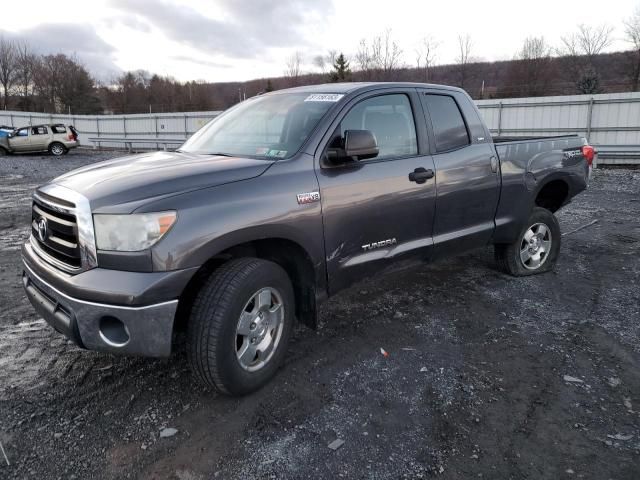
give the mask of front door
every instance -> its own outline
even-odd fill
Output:
[[[9,145],[11,149],[17,152],[26,151],[30,150],[30,140],[29,135],[31,127],[24,127],[17,130],[14,135],[9,140]]]
[[[325,245],[329,290],[331,294],[384,268],[404,263],[411,263],[428,258],[432,247],[432,228],[435,200],[435,185],[433,177],[434,167],[432,158],[427,152],[424,118],[417,94],[412,90],[365,95],[354,101],[341,117],[322,153],[318,173],[323,215]],[[378,156],[369,159],[328,164],[327,149],[343,140],[345,130],[369,130],[375,135],[379,149]],[[422,174],[410,181],[410,174],[417,170]]]

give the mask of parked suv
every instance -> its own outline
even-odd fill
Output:
[[[57,124],[47,124],[19,128],[10,133],[5,137],[0,139],[0,155],[10,153],[21,153],[49,151],[52,155],[59,156],[65,154],[71,149],[79,146],[78,133],[76,129],[71,125]]]
[[[311,86],[279,91],[252,98],[225,112],[196,133],[177,152],[158,152],[124,157],[80,168],[39,187],[33,195],[31,237],[22,248],[25,292],[36,309],[53,327],[87,349],[127,354],[165,357],[171,353],[176,331],[186,330],[188,358],[196,377],[226,393],[243,394],[261,387],[272,377],[283,360],[295,320],[314,328],[318,304],[355,282],[403,266],[430,262],[489,244],[494,245],[497,267],[516,277],[551,271],[560,252],[561,230],[554,214],[587,186],[595,150],[580,136],[493,138],[468,95],[460,89],[438,85],[399,83],[349,83]]]

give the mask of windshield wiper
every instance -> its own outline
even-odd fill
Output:
[[[232,157],[234,157],[234,155],[229,154],[221,152],[214,152],[212,153],[206,153],[207,155],[214,156]]]

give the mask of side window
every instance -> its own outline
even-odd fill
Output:
[[[38,126],[40,127],[33,127],[32,130],[32,135],[44,135],[48,134],[48,132],[47,128],[43,126]]]
[[[470,143],[468,131],[458,105],[451,96],[445,95],[425,94],[425,100],[431,119],[434,131],[436,146],[436,150],[439,152],[450,150],[468,145]]]
[[[16,136],[19,136],[24,137],[28,136],[28,128],[21,128],[16,131]]]
[[[51,128],[53,133],[56,134],[62,134],[66,133],[66,129],[64,125],[53,125]]]
[[[411,106],[408,97],[403,94],[390,94],[366,99],[354,106],[350,112],[343,119],[340,127],[342,139],[346,130],[371,130],[376,137],[379,149],[379,153],[376,159],[381,159],[413,155],[418,155],[416,130]]]

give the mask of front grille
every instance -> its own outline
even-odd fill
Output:
[[[40,195],[34,197],[32,208],[32,238],[37,246],[47,255],[54,259],[69,270],[79,269],[82,265],[82,258],[78,240],[78,229],[76,217],[74,213],[75,204],[49,196]],[[46,232],[40,231],[39,225],[43,219],[46,226]]]

